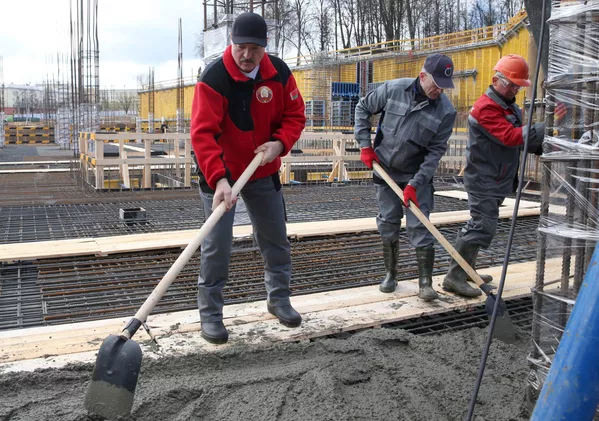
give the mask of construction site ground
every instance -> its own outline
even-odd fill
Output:
[[[201,340],[195,298],[199,252],[193,258],[147,321],[158,342],[157,347],[142,329],[135,337],[145,354],[131,420],[247,419],[274,420],[338,420],[342,419],[459,420],[465,415],[486,334],[483,298],[464,300],[440,289],[450,258],[437,244],[434,285],[441,298],[433,304],[419,301],[414,252],[402,235],[398,288],[394,294],[381,294],[377,286],[385,272],[375,218],[377,211],[373,186],[356,184],[337,188],[329,185],[284,187],[293,260],[292,302],[305,318],[299,329],[286,329],[266,311],[261,260],[251,237],[251,226],[237,225],[230,280],[225,293],[225,322],[230,332],[230,343],[220,347]],[[155,286],[203,221],[197,189],[94,192],[78,184],[71,164],[49,163],[46,169],[65,169],[60,172],[14,172],[30,164],[12,167],[15,154],[0,162],[0,220],[0,419],[15,420],[97,420],[85,411],[82,402],[99,346],[107,334],[118,333]],[[528,416],[525,393],[532,307],[529,293],[534,280],[539,204],[529,195],[521,205],[504,295],[518,331],[517,343],[509,345],[494,341],[477,405],[477,420],[525,420]],[[468,217],[465,195],[458,185],[437,183],[436,208],[431,220],[451,242]],[[498,282],[514,203],[508,199],[502,207],[498,235],[490,249],[481,252],[478,264]],[[118,209],[124,206],[146,206],[150,211],[149,223],[131,228],[118,220]],[[548,259],[545,277],[559,278],[561,265]],[[15,145],[31,148],[22,152],[23,158],[49,146]]]

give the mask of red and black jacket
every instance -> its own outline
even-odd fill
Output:
[[[286,155],[298,139],[305,125],[304,103],[293,76],[289,68],[281,59],[265,54],[260,63],[259,72],[255,79],[250,79],[243,74],[235,63],[229,46],[220,59],[216,60],[206,68],[196,86],[192,107],[191,132],[191,143],[202,175],[201,182],[206,183],[210,189],[215,190],[217,181],[225,177],[230,181],[236,181],[255,156],[254,151],[258,146],[272,140],[279,140],[285,145],[281,156]],[[277,173],[281,164],[280,156],[271,162],[258,168],[250,180],[260,179]]]
[[[464,172],[464,183],[466,190],[470,193],[500,197],[505,197],[512,193],[518,170],[520,155],[526,135],[526,128],[523,124],[522,113],[515,101],[508,101],[500,95],[493,87],[489,87],[485,94],[478,98],[471,109],[468,121],[468,142],[466,150],[466,164]],[[536,123],[531,129],[529,141],[529,152],[535,152],[542,144],[545,128],[544,123]]]

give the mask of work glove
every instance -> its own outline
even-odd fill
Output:
[[[567,109],[566,105],[563,103],[559,103],[555,109],[554,110],[555,121],[558,122],[566,115],[568,110]]]
[[[379,159],[374,150],[372,147],[364,147],[366,148],[361,148],[360,157],[361,161],[369,168],[372,169],[373,167],[373,161],[380,163]]]
[[[416,190],[412,185],[409,184],[405,187],[404,192],[404,202],[406,207],[409,207],[409,203],[410,201],[414,203],[416,207],[419,207],[419,203],[418,205]]]

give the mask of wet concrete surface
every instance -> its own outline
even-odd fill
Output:
[[[416,336],[395,329],[370,329],[343,339],[332,338],[303,343],[248,345],[238,344],[221,351],[143,362],[130,420],[393,420],[426,421],[463,420],[466,415],[487,330],[472,328],[436,336]],[[0,376],[0,420],[25,420],[88,421],[102,419],[84,410],[83,401],[91,375],[92,364],[28,373],[7,373]],[[475,421],[495,420],[516,421],[528,419],[525,397],[529,340],[525,331],[512,346],[494,340],[475,412]]]

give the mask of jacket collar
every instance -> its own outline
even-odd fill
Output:
[[[226,69],[230,76],[237,82],[246,82],[250,80],[247,76],[245,76],[237,66],[232,55],[232,46],[229,44],[223,55],[223,61]],[[272,63],[268,54],[265,54],[260,63],[260,68],[256,80],[265,80],[273,78],[278,73]]]
[[[514,100],[509,100],[500,94],[494,89],[492,85],[490,85],[486,92],[486,95],[494,101],[505,109],[512,108],[512,106],[515,102],[515,98]]]
[[[422,88],[419,77],[417,77],[406,89],[407,92],[411,92],[415,101],[419,103],[426,101],[431,105],[435,105],[437,101],[440,97],[434,100],[427,97]]]

